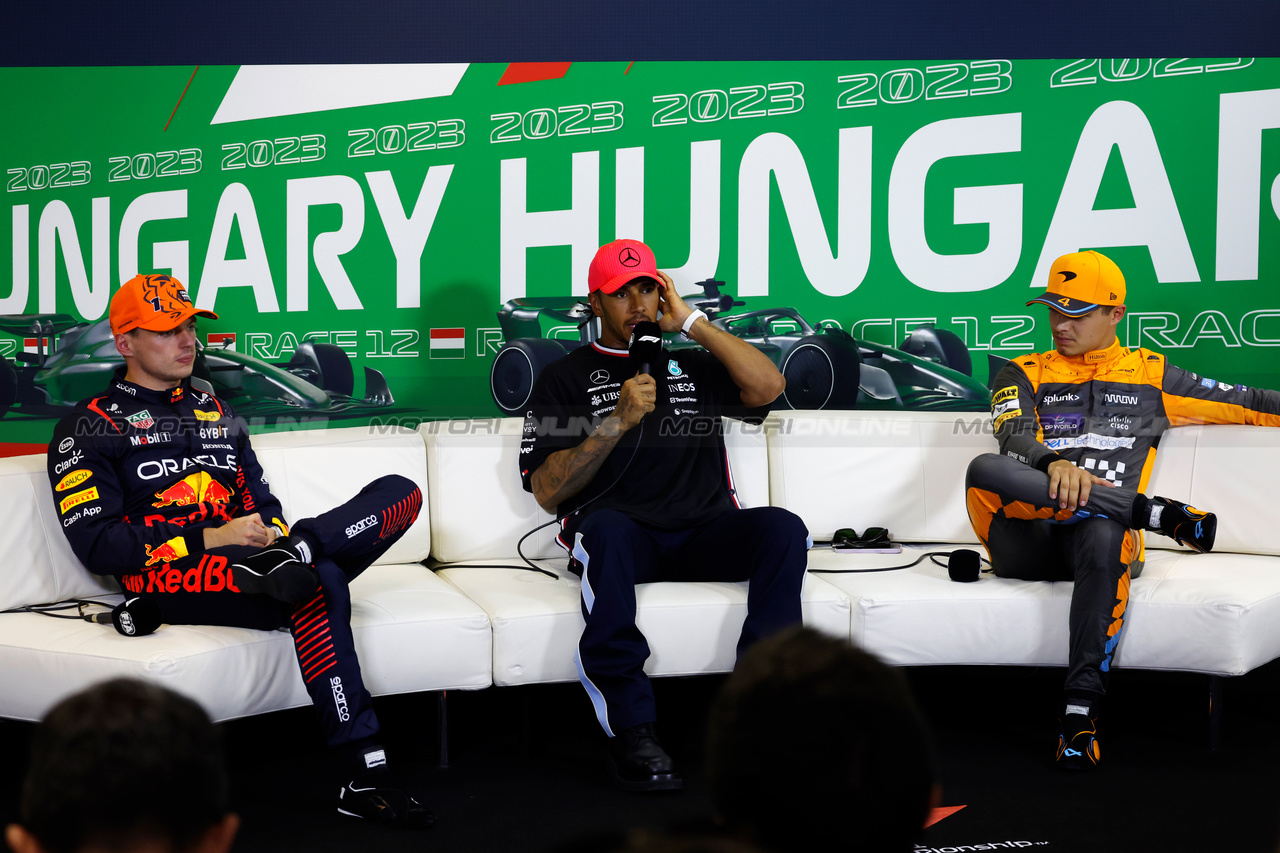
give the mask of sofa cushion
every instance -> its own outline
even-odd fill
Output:
[[[524,421],[516,417],[428,422],[419,427],[426,440],[432,535],[432,556],[442,563],[516,557],[516,543],[533,528],[554,520],[554,515],[541,509],[531,494],[523,491],[518,472],[519,445]],[[764,428],[725,419],[725,440],[739,500],[745,506],[767,506],[769,498],[767,451]],[[531,535],[522,548],[526,556],[533,558],[561,557],[565,552],[553,541],[558,528],[554,524]]]
[[[46,456],[40,454],[0,459],[0,516],[6,520],[0,527],[0,554],[4,555],[4,567],[0,574],[0,610],[98,595],[117,591],[118,587],[112,578],[93,575],[86,571],[74,554],[62,531],[46,471]]]
[[[766,423],[771,504],[792,510],[804,520],[815,540],[829,540],[836,529],[851,527],[861,532],[867,526],[884,526],[899,541],[968,543],[976,541],[965,510],[964,482],[966,469],[973,456],[997,450],[987,414],[901,411],[808,411],[775,413]]]
[[[0,615],[0,667],[10,688],[0,692],[0,717],[36,720],[62,698],[97,681],[116,676],[132,676],[154,681],[196,699],[216,721],[309,704],[288,632],[212,626],[164,626],[147,637],[124,637],[110,626],[25,613]],[[479,607],[421,565],[374,565],[351,584],[353,633],[366,687],[375,695],[445,689],[477,689],[490,685],[491,635],[488,619]]]
[[[1280,474],[1280,430],[1269,427],[1237,425],[1195,425],[1168,430],[1162,438],[1147,493],[1181,500],[1218,515],[1215,552],[1229,552],[1280,555],[1280,501],[1276,500],[1274,489]],[[1147,538],[1148,547],[1177,548],[1171,539],[1150,534]]]
[[[567,557],[536,562],[556,574],[556,578],[517,568],[470,567],[461,564],[438,569],[438,573],[474,601],[487,613],[493,628],[493,669],[495,685],[574,681],[579,679],[573,656],[584,625],[581,609],[581,587],[579,578],[566,570]],[[665,582],[637,585],[637,623],[652,649],[644,670],[653,676],[680,675],[730,671],[734,665],[736,645],[746,613],[747,583]],[[848,637],[849,605],[844,595],[822,579],[808,576],[801,598],[804,623],[834,636]]]
[[[926,560],[913,568],[880,573],[819,575],[851,598],[851,639],[894,665],[1010,664],[1066,666],[1068,645],[1067,625],[1072,583],[1007,580],[986,573],[975,583],[952,583],[945,568]],[[1198,554],[1149,550],[1146,568],[1132,583],[1124,631],[1116,653],[1116,666],[1239,675],[1280,656],[1280,565],[1271,557],[1236,554]],[[901,555],[844,555],[817,548],[810,553],[810,569],[886,567],[911,563],[925,548],[905,548]]]

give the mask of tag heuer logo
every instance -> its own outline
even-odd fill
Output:
[[[127,422],[136,428],[143,430],[151,428],[155,422],[146,409],[140,412],[126,417]]]

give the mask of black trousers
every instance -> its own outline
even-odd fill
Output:
[[[422,503],[421,491],[409,478],[391,474],[368,483],[356,496],[330,511],[298,521],[289,532],[304,537],[312,546],[320,582],[313,598],[293,606],[265,596],[238,592],[228,570],[230,563],[259,549],[246,546],[226,546],[205,551],[136,575],[121,577],[122,587],[157,601],[164,623],[220,625],[271,630],[286,627],[291,631],[303,680],[324,726],[329,745],[338,746],[374,737],[380,729],[370,696],[363,683],[350,627],[351,603],[349,584],[396,542],[416,519]]]
[[[1005,455],[985,454],[972,460],[966,476],[966,496],[970,522],[989,555],[994,573],[1001,577],[1043,581],[1074,581],[1069,618],[1069,661],[1065,689],[1066,697],[1094,702],[1104,695],[1114,653],[1123,628],[1131,578],[1139,575],[1144,564],[1141,536],[1128,528],[1135,491],[1099,486],[1092,488],[1086,507],[1075,512],[1059,509],[1058,501],[1049,499],[1049,476]]]
[[[808,530],[797,516],[779,507],[729,510],[703,526],[679,530],[660,530],[639,524],[622,512],[604,509],[587,515],[574,534],[571,567],[582,576],[582,610],[586,624],[575,655],[581,680],[594,705],[599,722],[609,736],[636,725],[657,720],[652,687],[642,668],[651,650],[636,624],[636,584],[660,581],[749,581],[748,612],[737,645],[738,656],[755,641],[801,621],[801,595],[807,562]]]

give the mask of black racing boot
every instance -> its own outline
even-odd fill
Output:
[[[1096,720],[1085,714],[1066,714],[1060,719],[1061,727],[1056,755],[1057,766],[1062,769],[1071,770],[1084,770],[1096,768],[1100,761],[1100,746],[1097,735]]]
[[[412,795],[396,786],[394,779],[387,766],[385,750],[377,745],[366,745],[357,750],[354,776],[339,789],[335,805],[339,814],[362,819],[384,826],[400,829],[427,829],[436,823],[436,815]]]

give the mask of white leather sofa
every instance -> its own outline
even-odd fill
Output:
[[[366,680],[374,695],[577,680],[572,655],[582,625],[578,583],[549,526],[528,536],[523,552],[552,576],[522,568],[515,545],[526,532],[551,519],[521,487],[516,473],[521,423],[517,418],[426,423],[417,431],[381,432],[361,427],[260,436],[254,441],[274,489],[294,519],[342,501],[375,475],[397,471],[420,483],[427,499],[421,517],[397,546],[353,584],[353,626]],[[1216,553],[1199,556],[1150,534],[1146,571],[1133,583],[1126,627],[1115,658],[1119,667],[1189,671],[1217,677],[1243,674],[1280,656],[1280,505],[1268,492],[1280,476],[1280,429],[1183,427],[1165,435],[1150,492],[1178,497],[1220,514]],[[762,429],[732,423],[726,438],[743,505],[782,505],[801,515],[815,540],[826,540],[839,527],[885,526],[907,547],[901,555],[847,557],[818,546],[810,554],[810,570],[901,565],[925,550],[977,547],[964,510],[963,477],[970,458],[995,449],[987,416],[920,412],[789,412],[772,415]],[[287,634],[217,627],[165,626],[149,637],[126,639],[107,626],[22,613],[0,616],[0,716],[35,720],[61,696],[102,677],[125,674],[154,678],[198,699],[218,720],[307,704]],[[973,584],[952,583],[943,568],[926,560],[913,568],[881,573],[808,575],[802,612],[807,625],[857,642],[895,665],[1066,665],[1069,585],[984,578]],[[0,461],[0,509],[11,522],[0,534],[0,609],[113,591],[111,585],[83,570],[58,530],[41,455]],[[657,676],[729,671],[745,609],[745,584],[656,584],[639,588],[639,620],[654,652],[645,669]]]
[[[1280,656],[1280,503],[1269,491],[1280,478],[1280,430],[1241,426],[1190,426],[1165,433],[1147,493],[1174,497],[1219,514],[1215,552],[1198,555],[1157,534],[1146,534],[1147,566],[1131,586],[1130,602],[1115,661],[1119,668],[1190,671],[1215,676],[1238,676]],[[813,412],[777,414],[769,435],[771,501],[804,517],[815,539],[829,539],[837,527],[887,526],[898,541],[914,544],[899,555],[849,557],[819,548],[810,553],[810,570],[898,565],[912,561],[923,550],[980,549],[968,522],[963,493],[964,470],[975,455],[997,449],[987,416],[914,412]],[[821,574],[851,601],[851,639],[895,665],[966,664],[1067,665],[1067,617],[1072,584],[1017,581],[986,574],[976,583],[951,583],[945,568],[926,560],[911,569],[873,574]]]
[[[296,662],[289,633],[209,626],[164,626],[147,637],[125,637],[109,626],[30,613],[0,613],[0,716],[35,721],[57,700],[95,681],[118,675],[152,679],[199,701],[216,721],[310,704]],[[424,513],[397,543],[353,583],[353,632],[366,685],[374,695],[450,689],[479,689],[491,684],[491,631],[483,610],[420,563],[430,552],[430,525]],[[411,430],[380,433],[363,427],[263,435],[253,439],[257,454],[289,521],[315,514],[352,497],[367,481],[388,473],[404,474],[426,491],[427,479],[422,438]],[[115,581],[88,573],[72,553],[59,527],[42,455],[0,459],[0,511],[8,523],[0,530],[0,610],[73,598],[101,596],[114,604]]]

